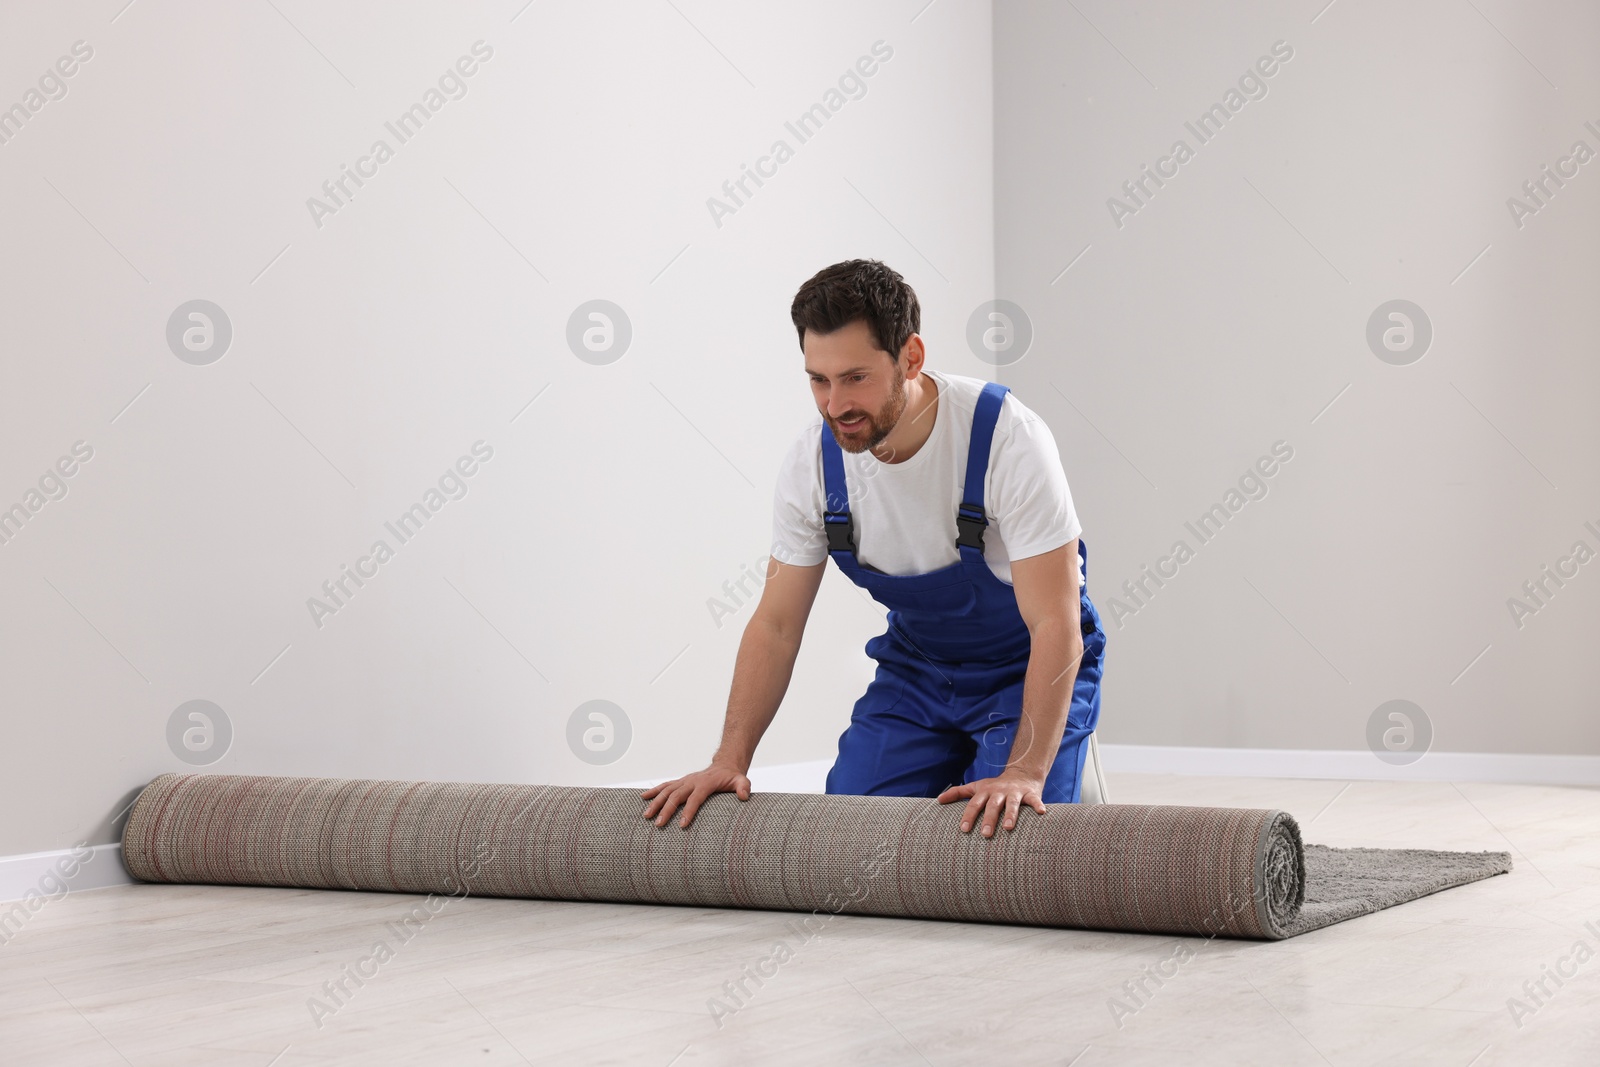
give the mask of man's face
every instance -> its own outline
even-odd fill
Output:
[[[875,347],[866,321],[856,321],[828,335],[806,331],[804,343],[805,367],[817,405],[843,451],[857,453],[878,446],[894,428],[907,406],[902,368],[887,352]]]

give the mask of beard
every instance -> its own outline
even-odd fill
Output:
[[[823,415],[843,452],[858,453],[875,448],[889,435],[905,411],[908,402],[903,386],[904,376],[897,364],[893,390],[885,404],[874,414],[857,409],[844,414],[843,421],[849,421],[865,416],[867,424],[852,432],[842,430],[835,419]]]

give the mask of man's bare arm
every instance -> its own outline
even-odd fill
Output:
[[[948,788],[937,799],[942,803],[969,798],[961,823],[962,832],[968,832],[981,815],[984,837],[991,837],[1003,812],[1003,829],[1012,830],[1023,803],[1043,814],[1042,790],[1057,753],[1070,710],[1078,666],[1083,654],[1080,593],[1077,578],[1078,548],[1076,539],[1057,549],[1010,563],[1018,609],[1030,631],[1030,647],[1020,718],[1005,770],[999,776]]]
[[[658,784],[641,794],[648,802],[642,815],[663,827],[681,804],[680,826],[688,827],[705,799],[716,792],[735,792],[742,801],[750,796],[750,784],[747,773],[760,740],[779,708],[788,687],[808,617],[827,562],[809,566],[793,566],[770,559],[760,600],[741,637],[732,680],[721,741],[707,768],[679,779]]]

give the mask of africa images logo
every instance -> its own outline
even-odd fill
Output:
[[[325,216],[335,215],[354,199],[357,191],[378,174],[380,167],[394,157],[398,147],[410,141],[447,102],[464,98],[469,90],[467,82],[494,54],[493,48],[480,39],[471,46],[471,55],[463,55],[439,76],[435,85],[427,87],[420,100],[383,125],[396,144],[380,137],[374,141],[366,154],[357,158],[353,167],[341,163],[337,177],[323,181],[321,198],[312,195],[305,204],[316,229],[322,229]]]

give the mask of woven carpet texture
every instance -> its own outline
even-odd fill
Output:
[[[958,829],[964,804],[923,799],[755,792],[747,802],[725,793],[709,798],[688,829],[646,821],[638,789],[171,773],[156,777],[135,800],[124,829],[121,854],[130,873],[141,881],[273,886],[811,911],[1277,940],[1510,869],[1509,854],[1305,847],[1293,816],[1278,810],[1141,805],[1048,805],[1045,815],[1024,809],[1015,830],[987,838]]]

